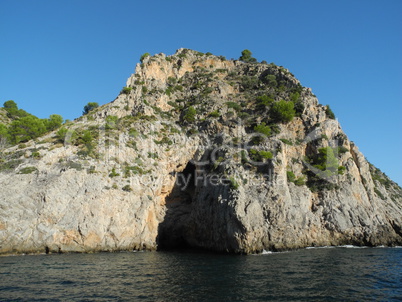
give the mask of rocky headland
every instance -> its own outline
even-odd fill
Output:
[[[125,86],[114,101],[91,111],[81,117],[42,137],[0,150],[0,253],[83,252],[176,248],[191,247],[230,253],[256,253],[266,250],[285,250],[312,246],[345,245],[389,246],[402,245],[402,189],[367,161],[356,145],[349,140],[328,106],[320,105],[312,90],[303,86],[288,70],[275,64],[243,62],[180,48],[174,55],[157,54],[143,57]],[[6,115],[2,114],[2,122],[7,123]]]

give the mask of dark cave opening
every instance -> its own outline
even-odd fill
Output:
[[[189,248],[186,238],[186,234],[188,227],[190,215],[192,208],[192,204],[197,186],[197,167],[192,162],[188,162],[183,171],[171,175],[176,175],[176,179],[175,184],[172,190],[165,200],[166,204],[166,212],[163,223],[159,223],[157,240],[158,250],[175,249]]]

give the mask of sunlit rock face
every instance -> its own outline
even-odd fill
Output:
[[[63,127],[68,130],[62,137],[58,131],[24,144],[0,150],[0,253],[77,252],[180,248],[191,247],[223,252],[246,253],[317,246],[350,244],[375,246],[402,244],[402,199],[401,188],[368,162],[342,130],[338,122],[332,118],[328,108],[319,104],[311,89],[303,87],[287,69],[272,64],[246,63],[181,48],[172,56],[162,54],[146,57],[127,81],[126,87],[114,101],[98,108]]]

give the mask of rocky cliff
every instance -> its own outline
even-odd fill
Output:
[[[328,106],[320,105],[311,89],[303,87],[288,70],[275,64],[247,63],[181,48],[172,56],[162,54],[144,57],[120,94],[114,101],[92,111],[51,134],[1,151],[0,156],[0,253],[55,252],[81,252],[171,248],[186,246],[233,253],[252,253],[264,250],[279,250],[315,246],[351,244],[373,246],[402,244],[402,189],[368,162],[342,130]]]

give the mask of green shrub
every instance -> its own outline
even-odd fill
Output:
[[[31,157],[35,159],[40,159],[41,157],[41,156],[40,152],[36,151],[35,151],[31,153]]]
[[[238,112],[239,110],[240,112],[242,108],[241,107],[238,103],[234,102],[226,102],[226,104],[229,109],[233,109]]]
[[[288,182],[292,182],[296,185],[299,186],[305,185],[305,177],[303,176],[296,178],[295,174],[291,171],[287,171],[287,178]]]
[[[116,128],[117,122],[118,122],[118,118],[117,116],[109,115],[108,115],[105,120],[105,129],[108,130]]]
[[[170,97],[173,90],[173,88],[172,87],[168,87],[165,91],[165,94],[169,96]]]
[[[305,177],[303,176],[298,178],[294,181],[295,185],[300,186],[302,186],[306,184]]]
[[[206,94],[204,95],[212,93],[214,90],[212,87],[206,87],[202,92],[202,94]]]
[[[281,101],[274,103],[271,109],[271,110],[270,114],[273,119],[278,122],[285,122],[283,123],[289,122],[294,118],[295,114],[294,104],[292,101],[286,102],[285,100],[281,100]]]
[[[209,113],[210,118],[211,117],[218,118],[222,115],[216,110]]]
[[[167,137],[168,136],[163,136],[161,140],[160,141],[154,140],[155,143],[159,145],[163,144],[172,145],[173,143],[174,142]]]
[[[217,158],[213,163],[213,169],[216,170],[225,160],[225,158],[221,156]]]
[[[18,107],[16,103],[12,100],[11,100],[4,102],[3,106],[7,113],[7,117],[11,118],[13,120],[20,118],[30,116],[34,116],[21,109],[18,109]]]
[[[83,114],[85,115],[89,113],[91,111],[99,107],[99,104],[96,102],[88,102],[87,105],[84,106]]]
[[[295,103],[299,100],[300,96],[300,93],[296,91],[296,92],[290,94],[290,100],[294,102]]]
[[[252,52],[250,50],[246,49],[241,52],[241,57],[240,55],[239,60],[243,61],[244,62],[252,63],[256,63],[257,61],[258,60],[252,57]]]
[[[126,178],[131,176],[131,173],[137,175],[137,174],[142,175],[147,173],[151,171],[147,171],[138,166],[126,166],[124,172],[124,177],[126,177]],[[136,164],[141,164],[141,160],[138,160],[140,161]]]
[[[122,94],[129,94],[131,92],[132,88],[133,87],[129,87],[125,86],[127,87],[123,87],[121,91]]]
[[[237,190],[239,187],[239,183],[234,179],[236,178],[230,177],[229,179],[231,188],[235,190]]]
[[[284,138],[282,138],[279,140],[288,145],[292,145],[291,146],[293,145],[292,141],[289,140]]]
[[[316,162],[315,167],[323,171],[328,170],[334,173],[338,171],[338,161],[335,155],[334,149],[330,147],[324,147],[326,148],[322,148],[318,149],[319,153],[316,159]]]
[[[244,120],[248,119],[251,115],[249,113],[245,112],[240,112],[239,114],[238,112],[238,117],[243,120]]]
[[[263,122],[263,123],[260,124],[255,126],[254,129],[255,132],[265,135],[267,137],[271,135],[271,128]]]
[[[136,137],[140,134],[139,131],[133,128],[132,127],[129,131],[129,136],[134,138]]]
[[[331,119],[335,119],[335,115],[331,109],[329,105],[327,105],[326,108],[325,112],[326,112],[327,117]]]
[[[8,141],[9,139],[8,127],[4,124],[0,123],[0,139],[3,139]]]
[[[338,152],[339,154],[343,154],[349,151],[349,149],[347,149],[347,148],[343,146],[339,146],[338,148]]]
[[[66,164],[66,168],[70,169],[74,169],[78,171],[84,170],[83,169],[83,168],[81,164],[77,162],[72,161],[68,161]]]
[[[259,161],[260,159],[258,155],[258,151],[255,149],[251,149],[248,151],[250,159],[254,161]]]
[[[296,113],[297,114],[295,115],[300,117],[303,112],[305,108],[305,106],[301,100],[300,99],[294,102],[294,108]]]
[[[346,170],[346,167],[342,166],[339,166],[338,169],[338,174],[343,175]]]
[[[247,152],[244,150],[243,149],[240,153],[241,162],[243,165],[249,162],[248,159]]]
[[[165,94],[169,96],[170,98],[171,94],[172,93],[176,91],[183,91],[184,88],[182,87],[184,86],[178,85],[174,86],[170,86],[165,90]]]
[[[293,182],[297,179],[296,178],[295,174],[291,171],[287,171],[287,179],[289,182]]]
[[[56,137],[59,142],[64,143],[66,138],[66,136],[69,131],[64,127],[60,128],[56,133]]]
[[[18,107],[18,106],[15,101],[11,100],[9,100],[5,102],[4,101],[3,106],[6,111],[9,111],[11,109],[16,109],[17,111]]]
[[[274,103],[274,99],[271,97],[267,95],[261,95],[263,96],[259,96],[256,98],[257,102],[257,106],[261,109],[263,109],[267,107],[268,106],[272,105]]]
[[[0,162],[0,171],[11,171],[16,169],[22,162],[22,160],[18,159],[15,159],[4,162]]]
[[[48,131],[52,131],[58,128],[62,125],[63,121],[63,117],[61,115],[55,114],[53,114],[49,116],[49,119],[45,120],[44,119],[45,126],[47,130]]]
[[[169,85],[173,85],[177,83],[177,79],[174,77],[168,77],[167,81]]]
[[[92,134],[90,130],[85,130],[80,136],[81,141],[86,145],[92,143],[93,138]]]
[[[149,56],[151,55],[147,52],[147,53],[142,54],[140,58],[140,62],[143,63],[144,59]]]
[[[29,167],[25,167],[21,169],[18,173],[19,174],[30,174],[39,170],[35,167],[31,167],[33,166]]]
[[[16,144],[20,142],[26,142],[30,140],[38,137],[45,133],[47,130],[45,126],[44,121],[34,116],[30,115],[12,121],[8,129],[9,134],[12,142]]]
[[[253,89],[257,87],[259,83],[259,79],[257,77],[253,76],[243,76],[241,79],[241,84],[244,90],[251,89]]]
[[[273,87],[277,87],[278,83],[277,84],[276,76],[272,74],[269,74],[267,75],[262,79],[264,83],[265,83],[269,86]]]
[[[318,149],[318,154],[311,159],[307,157],[307,161],[311,163],[316,170],[314,171],[308,171],[309,177],[308,184],[310,188],[335,188],[326,182],[327,178],[328,179],[339,174],[343,174],[346,169],[344,166],[339,166],[337,155],[337,148],[326,147]]]
[[[116,172],[115,168],[112,168],[112,170],[110,174],[109,173],[109,177],[113,178],[114,177],[120,176],[120,174]]]
[[[271,159],[273,158],[273,154],[269,151],[264,151],[262,150],[258,152],[259,156],[263,159]]]
[[[250,149],[249,151],[249,155],[250,159],[256,162],[263,162],[265,158],[266,159],[271,159],[273,158],[273,154],[271,152],[262,150],[259,151],[255,149]]]
[[[129,185],[124,185],[126,186],[122,187],[122,190],[127,192],[131,192],[132,190],[131,186]]]
[[[194,122],[196,118],[196,111],[194,107],[190,106],[186,111],[185,115],[183,117],[184,120],[189,123]]]

